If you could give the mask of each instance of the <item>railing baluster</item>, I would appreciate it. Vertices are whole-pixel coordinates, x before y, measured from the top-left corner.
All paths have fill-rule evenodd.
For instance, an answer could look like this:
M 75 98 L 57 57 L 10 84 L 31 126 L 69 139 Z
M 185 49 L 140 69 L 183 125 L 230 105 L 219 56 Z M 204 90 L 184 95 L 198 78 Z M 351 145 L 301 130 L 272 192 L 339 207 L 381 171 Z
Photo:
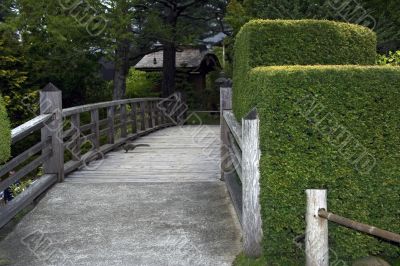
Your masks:
M 137 131 L 137 105 L 136 103 L 132 103 L 131 106 L 131 122 L 132 134 L 135 134 Z
M 92 130 L 92 134 L 94 134 L 93 143 L 94 146 L 96 150 L 100 148 L 100 140 L 99 121 L 99 110 L 97 109 L 95 109 L 91 111 L 91 118 Z
M 141 131 L 145 131 L 146 129 L 146 120 L 145 122 L 146 116 L 146 102 L 142 101 L 144 102 L 140 102 L 140 107 L 141 111 L 140 109 L 141 115 Z
M 81 151 L 80 149 L 81 145 L 80 134 L 81 136 L 80 127 L 80 114 L 75 114 L 71 116 L 71 129 L 72 129 L 74 133 L 72 137 L 73 146 L 72 144 L 70 148 L 71 149 L 70 152 L 72 153 L 73 159 L 73 160 L 78 161 L 80 161 L 81 157 Z
M 153 128 L 154 124 L 153 123 L 153 112 L 152 101 L 147 101 L 148 113 L 148 125 L 150 129 Z
M 108 143 L 110 144 L 114 144 L 115 142 L 115 106 L 111 106 L 107 108 L 108 127 Z
M 121 138 L 126 138 L 127 136 L 127 119 L 126 106 L 124 103 L 120 108 L 120 114 L 121 132 Z

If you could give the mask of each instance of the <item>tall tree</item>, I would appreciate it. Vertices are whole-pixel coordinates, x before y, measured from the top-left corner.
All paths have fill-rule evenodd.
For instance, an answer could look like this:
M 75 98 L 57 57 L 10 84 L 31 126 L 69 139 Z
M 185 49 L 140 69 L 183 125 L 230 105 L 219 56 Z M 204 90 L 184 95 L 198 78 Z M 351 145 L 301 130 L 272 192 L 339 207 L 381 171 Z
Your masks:
M 194 0 L 190 1 L 176 0 L 157 0 L 152 3 L 148 4 L 148 10 L 151 12 L 153 19 L 158 20 L 160 27 L 154 30 L 154 38 L 163 44 L 163 69 L 162 92 L 164 97 L 170 95 L 175 89 L 176 63 L 176 52 L 180 45 L 197 44 L 203 35 L 211 34 L 216 31 L 220 31 L 222 27 L 222 19 L 225 13 L 226 1 L 222 0 Z

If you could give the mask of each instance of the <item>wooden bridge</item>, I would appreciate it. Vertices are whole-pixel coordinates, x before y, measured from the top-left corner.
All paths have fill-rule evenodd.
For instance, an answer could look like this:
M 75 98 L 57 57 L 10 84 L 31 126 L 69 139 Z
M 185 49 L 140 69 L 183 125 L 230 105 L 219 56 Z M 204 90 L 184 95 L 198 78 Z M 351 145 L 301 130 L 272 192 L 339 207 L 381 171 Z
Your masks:
M 241 239 L 242 209 L 240 188 L 232 183 L 233 177 L 221 170 L 221 166 L 226 165 L 221 141 L 227 133 L 225 119 L 221 136 L 220 126 L 194 125 L 185 125 L 187 108 L 178 94 L 166 99 L 157 98 L 131 99 L 100 103 L 63 109 L 60 91 L 50 83 L 40 94 L 40 115 L 12 131 L 12 144 L 17 143 L 41 131 L 40 141 L 8 162 L 0 168 L 0 192 L 22 179 L 37 173 L 37 169 L 43 167 L 42 174 L 23 192 L 5 205 L 0 207 L 0 226 L 11 231 L 0 243 L 0 264 L 13 265 L 230 265 L 242 248 Z M 14 227 L 10 221 L 20 212 L 33 203 L 35 207 Z M 142 145 L 126 153 L 121 146 L 129 142 Z M 226 106 L 223 95 L 222 106 Z M 226 181 L 221 180 L 221 172 Z

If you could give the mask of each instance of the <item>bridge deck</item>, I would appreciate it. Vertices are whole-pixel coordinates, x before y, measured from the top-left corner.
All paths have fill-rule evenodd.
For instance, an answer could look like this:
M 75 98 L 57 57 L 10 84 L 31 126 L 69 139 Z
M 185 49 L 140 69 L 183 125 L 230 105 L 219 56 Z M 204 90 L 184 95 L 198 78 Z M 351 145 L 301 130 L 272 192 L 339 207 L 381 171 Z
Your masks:
M 240 252 L 240 229 L 224 183 L 219 180 L 219 128 L 210 126 L 202 127 L 189 126 L 184 128 L 175 127 L 156 132 L 138 140 L 134 143 L 148 143 L 151 147 L 140 147 L 130 153 L 119 150 L 107 154 L 102 163 L 96 162 L 89 165 L 90 169 L 82 169 L 68 176 L 65 182 L 54 186 L 39 203 L 0 244 L 0 258 L 8 258 L 12 265 L 183 265 L 231 265 L 236 254 Z

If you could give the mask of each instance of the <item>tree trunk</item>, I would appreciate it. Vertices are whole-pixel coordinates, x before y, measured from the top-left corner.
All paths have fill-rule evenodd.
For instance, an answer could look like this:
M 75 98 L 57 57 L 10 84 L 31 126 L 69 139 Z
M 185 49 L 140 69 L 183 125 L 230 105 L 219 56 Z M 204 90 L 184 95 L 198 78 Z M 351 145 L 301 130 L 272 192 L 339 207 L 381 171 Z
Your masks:
M 116 51 L 115 69 L 114 74 L 114 79 L 113 100 L 117 100 L 121 99 L 125 97 L 126 89 L 126 80 L 129 73 L 129 60 L 130 42 L 127 40 L 121 40 L 118 44 Z
M 162 96 L 164 97 L 168 97 L 174 92 L 175 88 L 176 63 L 176 49 L 174 44 L 172 43 L 166 43 L 165 45 L 164 43 L 163 54 L 163 70 L 162 91 Z

